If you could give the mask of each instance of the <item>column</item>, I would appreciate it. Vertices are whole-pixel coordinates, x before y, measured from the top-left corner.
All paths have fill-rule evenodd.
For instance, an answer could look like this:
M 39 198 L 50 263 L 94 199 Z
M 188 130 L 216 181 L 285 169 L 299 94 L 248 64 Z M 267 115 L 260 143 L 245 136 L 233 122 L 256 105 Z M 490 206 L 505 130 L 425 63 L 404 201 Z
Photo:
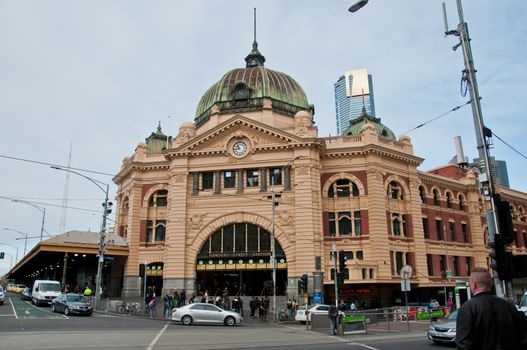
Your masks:
M 220 194 L 221 192 L 221 172 L 219 171 L 215 171 L 214 174 L 214 194 Z

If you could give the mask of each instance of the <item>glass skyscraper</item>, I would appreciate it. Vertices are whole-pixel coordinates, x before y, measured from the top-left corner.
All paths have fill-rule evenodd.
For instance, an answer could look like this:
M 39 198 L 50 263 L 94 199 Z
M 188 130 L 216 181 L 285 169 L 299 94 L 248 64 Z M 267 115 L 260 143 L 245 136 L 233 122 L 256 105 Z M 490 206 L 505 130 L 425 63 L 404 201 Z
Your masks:
M 363 104 L 366 109 L 367 114 L 371 116 L 375 116 L 374 97 L 373 91 L 372 76 L 368 73 L 367 69 L 360 69 L 347 71 L 334 83 L 336 115 L 337 129 L 338 134 L 342 133 L 349 125 L 350 120 L 357 118 L 361 115 Z

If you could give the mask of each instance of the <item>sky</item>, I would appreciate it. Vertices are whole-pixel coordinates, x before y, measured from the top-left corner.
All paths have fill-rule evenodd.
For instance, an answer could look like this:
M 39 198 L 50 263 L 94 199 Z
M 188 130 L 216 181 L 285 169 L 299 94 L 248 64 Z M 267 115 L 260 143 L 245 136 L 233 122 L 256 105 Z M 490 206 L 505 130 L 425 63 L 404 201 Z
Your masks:
M 71 145 L 71 166 L 102 173 L 82 173 L 110 187 L 110 198 L 114 199 L 116 188 L 110 175 L 118 172 L 123 158 L 133 154 L 136 146 L 152 133 L 160 122 L 165 133 L 175 136 L 182 122 L 193 121 L 197 104 L 205 91 L 228 71 L 245 65 L 244 58 L 250 51 L 253 38 L 253 8 L 257 7 L 257 39 L 260 51 L 266 58 L 266 67 L 291 75 L 304 89 L 310 103 L 315 105 L 315 120 L 321 136 L 336 135 L 333 83 L 347 70 L 366 68 L 373 77 L 376 115 L 398 136 L 404 133 L 411 138 L 415 155 L 426 159 L 418 169 L 425 171 L 447 163 L 455 154 L 454 137 L 461 136 L 465 153 L 470 159 L 477 157 L 476 139 L 471 108 L 467 105 L 417 129 L 412 129 L 468 102 L 469 96 L 461 96 L 460 81 L 464 65 L 461 49 L 452 50 L 459 40 L 453 36 L 445 37 L 440 0 L 373 0 L 353 15 L 347 9 L 356 1 L 241 0 L 205 1 L 147 0 L 0 0 L 0 251 L 8 254 L 0 263 L 0 275 L 8 271 L 11 265 L 24 255 L 24 235 L 28 235 L 27 252 L 39 242 L 42 217 L 41 209 L 8 199 L 24 200 L 46 210 L 45 236 L 59 234 L 66 173 L 50 168 L 49 164 L 67 165 Z M 472 1 L 464 0 L 464 19 L 468 24 L 485 126 L 524 156 L 527 152 L 525 113 L 521 103 L 527 91 L 527 2 L 523 0 L 496 1 L 486 0 Z M 65 230 L 100 230 L 104 193 L 87 179 L 70 173 Z M 490 155 L 507 162 L 511 188 L 527 193 L 527 160 L 495 137 Z M 446 0 L 449 29 L 455 29 L 459 22 L 455 0 Z

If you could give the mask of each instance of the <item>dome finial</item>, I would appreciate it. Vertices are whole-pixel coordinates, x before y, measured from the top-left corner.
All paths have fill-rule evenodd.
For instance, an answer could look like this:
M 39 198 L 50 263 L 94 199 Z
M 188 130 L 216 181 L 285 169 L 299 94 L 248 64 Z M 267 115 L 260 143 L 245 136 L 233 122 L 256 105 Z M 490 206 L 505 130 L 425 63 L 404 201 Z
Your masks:
M 254 38 L 252 46 L 252 50 L 249 54 L 245 59 L 246 63 L 246 67 L 261 66 L 263 66 L 265 61 L 265 57 L 260 53 L 258 49 L 258 45 L 256 39 L 256 8 L 254 8 Z

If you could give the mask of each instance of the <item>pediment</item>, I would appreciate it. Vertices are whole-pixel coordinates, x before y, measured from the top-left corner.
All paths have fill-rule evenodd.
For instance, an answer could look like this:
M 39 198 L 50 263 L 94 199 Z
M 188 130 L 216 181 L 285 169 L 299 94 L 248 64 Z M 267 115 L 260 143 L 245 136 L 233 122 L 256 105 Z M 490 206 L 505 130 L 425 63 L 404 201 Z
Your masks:
M 229 147 L 238 140 L 244 140 L 248 143 L 252 152 L 256 152 L 285 147 L 287 147 L 292 144 L 304 143 L 311 141 L 299 137 L 295 135 L 260 122 L 252 120 L 239 114 L 201 135 L 194 138 L 174 149 L 168 150 L 167 154 L 176 156 L 178 155 L 221 154 L 229 152 Z

